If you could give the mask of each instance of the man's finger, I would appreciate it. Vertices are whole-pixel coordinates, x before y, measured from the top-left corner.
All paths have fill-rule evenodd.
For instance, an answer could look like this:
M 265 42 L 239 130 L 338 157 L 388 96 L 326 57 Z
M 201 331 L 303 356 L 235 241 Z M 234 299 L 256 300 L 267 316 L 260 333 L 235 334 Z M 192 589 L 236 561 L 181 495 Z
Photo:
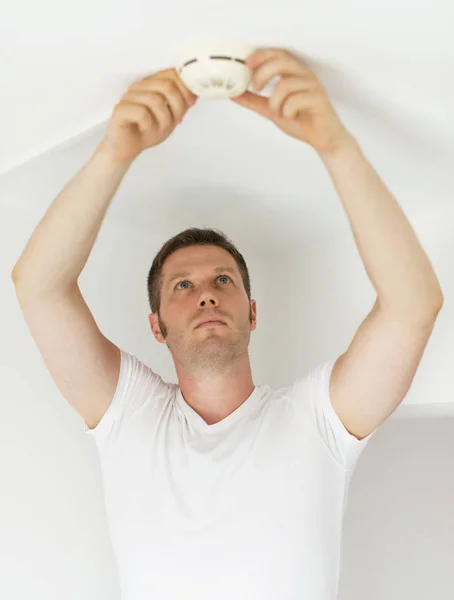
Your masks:
M 257 113 L 266 118 L 271 119 L 272 115 L 269 106 L 269 99 L 248 91 L 243 94 L 234 98 L 231 98 L 232 101 Z
M 307 67 L 295 59 L 283 58 L 278 60 L 266 61 L 261 67 L 257 68 L 252 77 L 253 84 L 256 90 L 260 91 L 275 77 L 283 77 L 285 76 L 305 78 L 309 80 L 313 78 L 313 74 L 309 71 Z
M 186 99 L 190 105 L 194 104 L 198 100 L 198 96 L 194 94 L 189 90 L 180 77 L 176 69 L 173 69 L 171 73 L 173 79 L 180 89 Z

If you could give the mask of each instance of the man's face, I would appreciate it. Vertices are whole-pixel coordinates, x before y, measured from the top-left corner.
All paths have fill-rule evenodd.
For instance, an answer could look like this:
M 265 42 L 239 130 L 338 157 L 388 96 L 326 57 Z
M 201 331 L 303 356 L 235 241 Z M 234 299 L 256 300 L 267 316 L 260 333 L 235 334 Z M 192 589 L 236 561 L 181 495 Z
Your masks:
M 230 253 L 220 247 L 209 245 L 200 245 L 180 249 L 167 258 L 163 267 L 163 283 L 161 291 L 160 318 L 154 313 L 150 315 L 150 322 L 154 335 L 159 342 L 167 344 L 174 359 L 184 366 L 187 372 L 195 373 L 201 369 L 219 372 L 228 368 L 236 358 L 247 352 L 251 332 L 256 326 L 256 311 L 255 300 L 249 302 L 238 267 Z M 217 317 L 225 323 L 207 327 L 198 327 L 199 321 Z

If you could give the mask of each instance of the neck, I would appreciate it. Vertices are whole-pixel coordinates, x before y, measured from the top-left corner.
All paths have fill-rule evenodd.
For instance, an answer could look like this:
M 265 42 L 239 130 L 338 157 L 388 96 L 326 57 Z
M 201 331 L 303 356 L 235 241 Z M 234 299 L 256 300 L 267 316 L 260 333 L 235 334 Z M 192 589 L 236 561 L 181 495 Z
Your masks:
M 247 360 L 223 373 L 207 372 L 189 376 L 184 371 L 181 365 L 175 364 L 182 395 L 187 404 L 208 424 L 213 424 L 222 420 L 232 413 L 247 400 L 255 389 L 248 356 Z

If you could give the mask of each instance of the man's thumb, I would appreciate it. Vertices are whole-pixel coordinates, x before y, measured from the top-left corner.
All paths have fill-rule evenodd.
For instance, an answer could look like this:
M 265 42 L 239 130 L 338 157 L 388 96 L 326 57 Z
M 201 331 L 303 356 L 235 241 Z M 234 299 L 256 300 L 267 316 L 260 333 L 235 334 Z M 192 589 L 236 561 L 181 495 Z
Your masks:
M 239 96 L 230 99 L 234 102 L 257 113 L 266 118 L 271 118 L 271 112 L 268 103 L 269 99 L 251 92 L 247 91 L 245 93 Z

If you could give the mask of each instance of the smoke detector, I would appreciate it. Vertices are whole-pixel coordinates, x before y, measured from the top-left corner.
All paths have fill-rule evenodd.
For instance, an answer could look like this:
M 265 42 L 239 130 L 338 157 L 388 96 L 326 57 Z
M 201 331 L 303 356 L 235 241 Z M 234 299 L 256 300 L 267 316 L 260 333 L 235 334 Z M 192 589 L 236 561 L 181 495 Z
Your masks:
M 245 63 L 246 59 L 257 50 L 253 47 L 239 41 L 212 38 L 188 43 L 177 52 L 177 73 L 185 85 L 195 95 L 208 98 L 231 98 L 243 94 L 247 89 L 251 81 L 253 71 Z

